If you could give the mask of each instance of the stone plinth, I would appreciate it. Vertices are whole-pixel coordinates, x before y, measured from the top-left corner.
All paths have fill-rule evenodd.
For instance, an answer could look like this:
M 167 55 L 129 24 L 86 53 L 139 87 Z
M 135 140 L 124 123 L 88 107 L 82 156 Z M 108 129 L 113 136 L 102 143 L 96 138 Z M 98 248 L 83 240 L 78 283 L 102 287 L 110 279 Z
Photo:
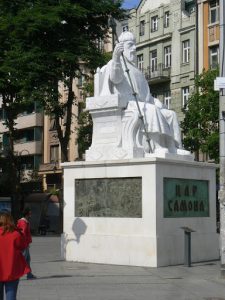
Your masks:
M 197 262 L 215 259 L 219 258 L 219 240 L 216 231 L 216 188 L 215 175 L 216 165 L 171 159 L 153 158 L 143 158 L 141 159 L 66 163 L 62 164 L 64 171 L 64 233 L 61 240 L 62 244 L 62 256 L 69 261 L 153 267 L 182 264 L 184 260 L 184 232 L 182 227 L 187 227 L 193 229 L 192 238 L 192 261 Z

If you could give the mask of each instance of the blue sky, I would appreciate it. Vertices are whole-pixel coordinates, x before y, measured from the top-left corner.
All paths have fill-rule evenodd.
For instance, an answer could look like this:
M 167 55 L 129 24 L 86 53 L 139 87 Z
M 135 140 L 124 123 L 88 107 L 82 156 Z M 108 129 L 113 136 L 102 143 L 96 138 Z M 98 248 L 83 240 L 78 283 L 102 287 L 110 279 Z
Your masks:
M 137 6 L 140 2 L 140 0 L 124 0 L 123 8 L 129 9 L 132 8 L 137 7 Z

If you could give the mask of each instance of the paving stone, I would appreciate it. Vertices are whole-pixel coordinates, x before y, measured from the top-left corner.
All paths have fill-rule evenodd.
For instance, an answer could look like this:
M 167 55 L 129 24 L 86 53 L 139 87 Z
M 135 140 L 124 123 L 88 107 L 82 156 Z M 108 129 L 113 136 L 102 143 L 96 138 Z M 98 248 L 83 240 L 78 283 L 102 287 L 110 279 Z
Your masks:
M 23 278 L 20 281 L 17 300 L 98 300 L 225 300 L 225 279 L 220 278 L 220 262 L 217 261 L 194 264 L 189 268 L 182 265 L 158 268 L 133 267 L 71 262 L 66 262 L 60 259 L 60 237 L 46 237 L 34 237 L 31 249 L 32 266 L 33 272 L 38 278 L 35 280 L 29 281 Z

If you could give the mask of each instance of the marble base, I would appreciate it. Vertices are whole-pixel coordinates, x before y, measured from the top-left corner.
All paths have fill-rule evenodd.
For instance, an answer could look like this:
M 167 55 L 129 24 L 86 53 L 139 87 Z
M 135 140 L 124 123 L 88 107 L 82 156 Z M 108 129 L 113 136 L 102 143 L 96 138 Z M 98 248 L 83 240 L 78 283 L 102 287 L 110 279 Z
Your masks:
M 64 232 L 61 238 L 62 256 L 65 260 L 71 261 L 150 267 L 155 267 L 180 264 L 184 264 L 184 231 L 180 227 L 189 227 L 196 231 L 191 234 L 192 244 L 192 262 L 206 261 L 219 258 L 219 237 L 216 231 L 216 190 L 215 171 L 217 166 L 213 164 L 184 161 L 178 159 L 158 158 L 149 157 L 140 159 L 92 162 L 63 163 L 64 175 Z M 114 217 L 75 217 L 75 179 L 110 178 L 123 178 L 142 177 L 142 216 L 138 218 Z M 209 217 L 202 217 L 168 218 L 164 217 L 164 190 L 163 186 L 164 178 L 177 178 L 201 180 L 207 180 L 209 187 Z

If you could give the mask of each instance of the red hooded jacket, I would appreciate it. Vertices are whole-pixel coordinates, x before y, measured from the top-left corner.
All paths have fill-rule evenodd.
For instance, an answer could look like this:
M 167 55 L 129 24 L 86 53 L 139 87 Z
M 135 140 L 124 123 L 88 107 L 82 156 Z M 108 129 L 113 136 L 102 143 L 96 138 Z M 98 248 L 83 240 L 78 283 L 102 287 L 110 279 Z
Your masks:
M 18 229 L 22 232 L 25 238 L 26 245 L 26 249 L 28 247 L 31 242 L 32 244 L 32 238 L 30 229 L 30 225 L 29 221 L 24 218 L 20 218 L 22 219 L 19 219 L 17 225 Z
M 8 232 L 2 235 L 4 229 L 0 226 L 0 282 L 4 282 L 16 280 L 26 274 L 30 272 L 30 269 L 26 262 L 24 257 L 21 251 L 25 249 L 26 245 L 23 235 L 19 231 Z

